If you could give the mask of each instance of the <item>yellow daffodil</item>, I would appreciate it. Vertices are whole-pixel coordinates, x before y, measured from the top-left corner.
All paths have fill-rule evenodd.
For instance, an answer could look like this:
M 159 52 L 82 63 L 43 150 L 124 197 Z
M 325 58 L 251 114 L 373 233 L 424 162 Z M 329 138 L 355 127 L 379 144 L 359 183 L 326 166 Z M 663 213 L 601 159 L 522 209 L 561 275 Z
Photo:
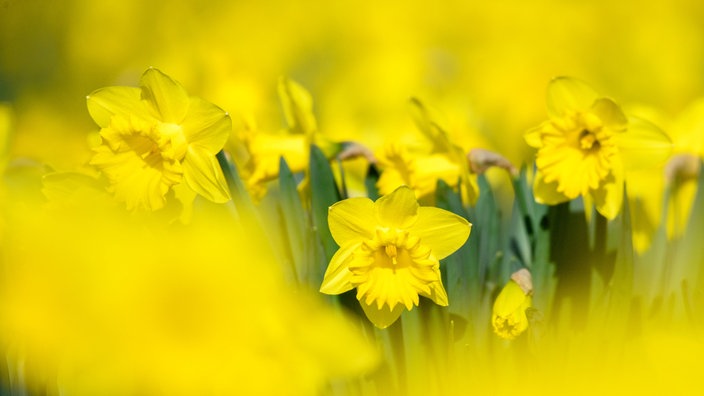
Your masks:
M 410 310 L 419 303 L 419 295 L 429 298 L 439 305 L 448 306 L 448 297 L 442 283 L 439 262 L 462 246 L 470 234 L 471 224 L 461 217 L 447 211 L 433 207 L 420 207 L 411 189 L 403 186 L 373 202 L 367 198 L 352 198 L 341 201 L 330 207 L 328 220 L 332 236 L 340 247 L 331 260 L 324 277 L 320 291 L 327 294 L 339 294 L 357 287 L 357 298 L 370 321 L 382 329 L 390 325 L 401 315 L 404 308 Z
M 675 154 L 667 164 L 665 168 L 665 180 L 670 189 L 670 195 L 667 207 L 667 232 L 668 238 L 676 238 L 682 236 L 687 226 L 695 196 L 698 190 L 698 176 L 701 171 L 701 162 L 704 157 L 704 99 L 700 98 L 685 109 L 673 123 L 672 128 Z
M 502 338 L 509 339 L 514 339 L 528 328 L 529 323 L 526 314 L 526 310 L 532 306 L 532 282 L 530 273 L 525 269 L 521 269 L 513 274 L 511 278 L 498 295 L 494 303 L 492 317 L 492 326 L 496 334 Z
M 230 197 L 226 182 L 215 155 L 222 149 L 231 131 L 231 122 L 228 114 L 216 106 L 199 98 L 189 96 L 181 85 L 157 69 L 149 68 L 142 76 L 139 88 L 118 86 L 100 89 L 87 96 L 88 109 L 93 119 L 101 128 L 102 144 L 96 148 L 91 164 L 100 169 L 110 182 L 110 189 L 118 200 L 125 202 L 129 209 L 138 208 L 156 210 L 165 206 L 166 194 L 175 187 L 184 184 L 192 191 L 214 202 L 226 202 Z
M 430 143 L 431 149 L 422 151 L 412 150 L 397 141 L 390 143 L 386 145 L 384 154 L 380 156 L 379 163 L 382 168 L 382 172 L 377 184 L 380 194 L 389 194 L 401 185 L 406 185 L 413 189 L 419 199 L 430 196 L 435 190 L 438 180 L 442 180 L 450 186 L 459 186 L 463 202 L 472 205 L 476 202 L 479 193 L 475 174 L 470 173 L 468 159 L 460 147 L 452 143 L 447 133 L 418 99 L 411 99 L 412 111 L 416 125 Z
M 397 142 L 393 142 L 385 146 L 384 154 L 380 156 L 379 163 L 383 170 L 377 183 L 377 187 L 381 195 L 389 194 L 401 185 L 405 185 L 412 189 L 419 198 L 430 196 L 435 190 L 438 178 L 444 181 L 449 185 L 456 185 L 459 177 L 460 167 L 444 154 L 434 154 L 426 155 L 412 152 L 409 148 Z
M 313 111 L 313 100 L 310 94 L 304 87 L 292 80 L 282 77 L 279 81 L 279 95 L 288 127 L 287 130 L 276 133 L 270 133 L 259 131 L 249 126 L 245 127 L 240 136 L 247 158 L 242 163 L 243 176 L 252 195 L 260 199 L 266 192 L 266 183 L 278 177 L 280 161 L 282 157 L 286 160 L 288 166 L 294 173 L 305 171 L 308 167 L 311 144 L 318 144 L 327 155 L 336 150 L 337 145 L 328 141 L 318 133 L 317 123 Z
M 537 172 L 534 183 L 534 193 L 537 201 L 551 205 L 567 201 L 582 196 L 587 200 L 594 203 L 599 213 L 609 219 L 615 218 L 622 206 L 625 169 L 647 166 L 663 162 L 670 153 L 671 143 L 667 136 L 651 124 L 635 118 L 629 119 L 615 102 L 608 98 L 601 97 L 590 87 L 577 79 L 560 77 L 551 81 L 548 88 L 547 103 L 549 120 L 527 132 L 525 139 L 529 145 L 538 149 L 536 160 Z

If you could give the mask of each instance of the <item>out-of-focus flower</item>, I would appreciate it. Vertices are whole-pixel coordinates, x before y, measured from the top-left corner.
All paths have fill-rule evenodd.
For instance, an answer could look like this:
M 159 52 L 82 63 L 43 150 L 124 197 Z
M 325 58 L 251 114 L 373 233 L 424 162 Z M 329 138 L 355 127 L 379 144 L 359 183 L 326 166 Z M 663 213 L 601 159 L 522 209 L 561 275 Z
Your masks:
M 471 174 L 467 157 L 460 147 L 451 142 L 447 133 L 423 105 L 420 101 L 414 98 L 411 102 L 415 122 L 418 128 L 426 137 L 432 149 L 414 153 L 401 143 L 393 142 L 386 145 L 384 154 L 380 156 L 379 163 L 383 170 L 377 184 L 380 194 L 389 194 L 401 185 L 405 185 L 413 189 L 419 199 L 430 196 L 435 190 L 438 180 L 442 180 L 452 187 L 459 185 L 463 202 L 472 205 L 476 202 L 479 192 L 475 174 Z
M 581 81 L 567 77 L 559 77 L 552 80 L 548 87 L 547 103 L 549 120 L 526 132 L 525 139 L 529 145 L 538 149 L 536 158 L 537 172 L 534 183 L 534 193 L 537 201 L 551 205 L 567 201 L 581 196 L 594 203 L 599 213 L 609 219 L 615 218 L 622 206 L 624 175 L 627 168 L 636 168 L 661 163 L 670 155 L 671 145 L 669 138 L 656 127 L 642 120 L 627 117 L 618 105 L 610 99 L 600 96 L 590 87 Z
M 675 154 L 665 167 L 665 180 L 670 189 L 670 195 L 667 210 L 667 223 L 666 227 L 668 238 L 674 238 L 682 236 L 688 223 L 694 198 L 698 189 L 702 187 L 697 185 L 701 162 L 704 158 L 704 99 L 699 99 L 686 108 L 673 123 L 672 130 Z
M 87 97 L 88 109 L 93 119 L 101 128 L 102 144 L 96 148 L 91 163 L 103 172 L 109 181 L 111 190 L 119 201 L 124 201 L 129 209 L 142 208 L 156 210 L 165 206 L 166 194 L 176 186 L 184 184 L 194 192 L 214 202 L 226 202 L 230 197 L 226 182 L 215 156 L 223 147 L 231 131 L 230 117 L 220 108 L 199 98 L 189 96 L 181 85 L 157 69 L 149 68 L 141 77 L 140 88 L 128 87 L 110 87 L 97 90 Z
M 220 216 L 201 216 L 187 227 L 169 227 L 124 217 L 124 212 L 103 212 L 99 216 L 78 206 L 47 210 L 28 208 L 13 214 L 2 260 L 3 277 L 0 292 L 0 342 L 12 365 L 22 365 L 23 375 L 30 386 L 65 395 L 223 395 L 246 394 L 279 395 L 318 394 L 329 380 L 361 375 L 373 368 L 377 358 L 374 349 L 366 343 L 354 324 L 309 294 L 286 283 L 267 243 L 242 231 L 242 227 Z
M 379 163 L 383 170 L 377 183 L 377 187 L 382 195 L 389 194 L 400 186 L 405 185 L 412 189 L 419 198 L 427 197 L 435 191 L 438 178 L 451 185 L 456 185 L 460 175 L 460 166 L 443 154 L 422 154 L 411 152 L 404 144 L 393 142 L 386 145 L 384 153 L 380 157 Z
M 532 279 L 529 271 L 525 269 L 521 269 L 513 274 L 510 279 L 498 295 L 494 303 L 492 317 L 492 326 L 496 334 L 500 337 L 507 339 L 514 339 L 528 328 L 529 322 L 525 311 L 532 306 Z
M 308 167 L 311 144 L 316 144 L 330 157 L 339 149 L 338 145 L 329 141 L 319 134 L 316 120 L 313 111 L 313 101 L 309 92 L 299 84 L 289 79 L 282 77 L 279 81 L 279 94 L 287 124 L 289 129 L 275 133 L 268 133 L 259 131 L 251 126 L 245 125 L 239 137 L 244 148 L 245 159 L 236 157 L 241 165 L 243 176 L 253 197 L 260 198 L 266 193 L 266 183 L 278 177 L 280 158 L 283 157 L 293 172 L 304 172 Z
M 451 254 L 463 245 L 470 234 L 471 224 L 461 217 L 447 211 L 433 207 L 420 207 L 411 189 L 403 186 L 373 202 L 367 198 L 352 198 L 341 201 L 330 207 L 328 220 L 332 236 L 340 247 L 331 260 L 324 277 L 320 291 L 327 294 L 339 294 L 357 287 L 357 298 L 370 321 L 382 329 L 390 325 L 401 315 L 404 308 L 410 310 L 419 303 L 419 295 L 431 298 L 437 305 L 448 306 L 447 294 L 442 284 L 439 261 Z
M 701 162 L 703 157 L 687 153 L 681 153 L 673 156 L 667 164 L 665 168 L 665 182 L 669 189 L 670 193 L 667 205 L 667 211 L 666 234 L 669 239 L 679 238 L 684 234 L 690 219 L 692 207 L 698 190 L 702 186 L 698 186 L 699 174 L 701 171 Z

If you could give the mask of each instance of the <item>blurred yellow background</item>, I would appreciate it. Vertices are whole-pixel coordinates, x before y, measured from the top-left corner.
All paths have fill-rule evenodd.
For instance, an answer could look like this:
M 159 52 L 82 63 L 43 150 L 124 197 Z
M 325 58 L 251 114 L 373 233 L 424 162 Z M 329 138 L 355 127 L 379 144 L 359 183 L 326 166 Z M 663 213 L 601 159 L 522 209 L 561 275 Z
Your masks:
M 677 0 L 666 2 L 616 1 L 396 1 L 221 1 L 65 0 L 0 0 L 0 100 L 14 104 L 17 136 L 13 146 L 14 155 L 32 158 L 58 169 L 70 169 L 85 162 L 90 156 L 84 136 L 95 129 L 85 108 L 85 96 L 98 86 L 135 85 L 145 68 L 154 65 L 181 82 L 192 93 L 221 106 L 234 116 L 254 120 L 261 129 L 278 130 L 282 119 L 276 96 L 276 83 L 280 74 L 293 78 L 312 92 L 321 133 L 335 139 L 361 141 L 376 150 L 389 137 L 416 131 L 409 116 L 408 99 L 416 95 L 446 115 L 450 132 L 466 146 L 497 150 L 516 163 L 529 162 L 531 153 L 521 137 L 524 131 L 545 119 L 544 86 L 555 75 L 571 75 L 590 82 L 599 92 L 625 104 L 642 104 L 662 110 L 667 115 L 675 115 L 704 91 L 704 3 L 694 0 Z M 75 151 L 68 158 L 57 146 Z

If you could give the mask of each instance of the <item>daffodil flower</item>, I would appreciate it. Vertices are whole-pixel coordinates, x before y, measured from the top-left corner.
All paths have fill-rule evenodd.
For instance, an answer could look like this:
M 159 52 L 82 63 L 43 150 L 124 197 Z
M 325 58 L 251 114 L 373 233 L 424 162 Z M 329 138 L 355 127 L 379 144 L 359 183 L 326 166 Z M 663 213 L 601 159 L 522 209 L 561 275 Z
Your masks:
M 551 81 L 548 88 L 547 103 L 549 120 L 528 131 L 525 138 L 529 145 L 538 149 L 536 160 L 537 172 L 533 187 L 536 201 L 550 205 L 565 202 L 580 196 L 595 204 L 598 212 L 608 219 L 616 217 L 622 205 L 625 169 L 634 169 L 663 162 L 670 153 L 671 145 L 669 138 L 655 126 L 642 120 L 627 117 L 619 106 L 609 98 L 601 97 L 589 86 L 578 80 L 566 77 L 560 77 Z
M 256 198 L 261 198 L 266 192 L 266 183 L 278 177 L 281 156 L 285 159 L 290 169 L 294 172 L 303 172 L 308 168 L 311 144 L 316 144 L 329 156 L 340 149 L 339 145 L 328 140 L 318 132 L 317 122 L 313 112 L 313 100 L 311 95 L 304 87 L 292 80 L 282 77 L 279 81 L 279 95 L 288 128 L 277 133 L 270 133 L 259 131 L 254 128 L 248 128 L 242 132 L 240 136 L 248 158 L 244 161 L 242 168 L 249 191 Z
M 126 203 L 128 209 L 141 208 L 156 210 L 165 206 L 166 194 L 176 186 L 185 185 L 193 192 L 217 203 L 223 203 L 230 199 L 226 181 L 215 156 L 223 147 L 231 131 L 231 122 L 228 114 L 218 107 L 199 98 L 189 96 L 179 83 L 155 68 L 149 68 L 143 75 L 140 82 L 140 88 L 119 86 L 100 89 L 87 96 L 88 109 L 93 119 L 101 128 L 102 143 L 96 148 L 91 163 L 103 172 L 110 184 L 110 189 L 118 200 Z
M 456 185 L 460 174 L 460 166 L 444 154 L 420 154 L 412 152 L 405 146 L 397 142 L 392 142 L 385 146 L 384 154 L 380 158 L 379 162 L 383 170 L 377 183 L 377 187 L 381 195 L 389 194 L 402 185 L 406 185 L 414 191 L 419 198 L 430 196 L 435 190 L 438 178 L 444 181 L 449 185 Z
M 388 194 L 401 185 L 406 185 L 413 189 L 419 198 L 429 197 L 435 190 L 438 180 L 442 180 L 452 187 L 459 185 L 460 192 L 463 202 L 470 205 L 475 203 L 479 193 L 475 174 L 471 174 L 467 157 L 460 147 L 451 142 L 448 134 L 434 118 L 419 100 L 415 98 L 411 100 L 412 112 L 416 125 L 432 146 L 428 152 L 415 152 L 396 141 L 386 144 L 384 154 L 380 156 L 379 163 L 383 170 L 377 184 L 377 188 L 381 194 Z
M 510 340 L 514 339 L 528 328 L 529 324 L 526 314 L 526 310 L 532 306 L 532 282 L 530 273 L 525 269 L 521 269 L 513 274 L 511 278 L 498 295 L 494 303 L 492 317 L 492 326 L 495 332 L 499 337 Z
M 448 306 L 448 297 L 441 280 L 439 261 L 451 254 L 462 246 L 470 235 L 471 224 L 459 216 L 436 207 L 420 207 L 412 190 L 405 185 L 373 202 L 367 198 L 350 198 L 339 202 L 330 207 L 328 219 L 331 234 L 340 247 L 332 258 L 324 277 L 320 291 L 327 294 L 340 294 L 357 287 L 357 298 L 370 321 L 380 328 L 387 327 L 397 320 L 404 308 L 410 310 L 419 304 L 419 296 L 428 297 L 440 306 Z

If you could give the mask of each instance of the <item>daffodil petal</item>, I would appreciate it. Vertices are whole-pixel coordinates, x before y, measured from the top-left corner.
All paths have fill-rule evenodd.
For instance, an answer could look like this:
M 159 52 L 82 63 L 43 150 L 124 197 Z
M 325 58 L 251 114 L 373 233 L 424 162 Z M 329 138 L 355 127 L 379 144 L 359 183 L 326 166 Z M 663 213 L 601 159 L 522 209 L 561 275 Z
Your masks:
M 190 99 L 190 106 L 188 109 L 188 116 L 180 124 L 183 130 L 187 142 L 197 145 L 207 150 L 214 155 L 222 149 L 226 142 L 232 130 L 232 123 L 228 114 L 218 107 L 204 100 L 195 97 Z
M 530 129 L 523 135 L 525 140 L 528 145 L 534 148 L 542 148 L 542 136 L 543 124 L 538 126 Z
M 440 281 L 429 284 L 431 292 L 429 294 L 423 293 L 419 293 L 422 295 L 429 298 L 438 305 L 443 306 L 449 306 L 449 301 L 447 293 L 443 286 L 441 281 Z
M 279 81 L 279 93 L 282 105 L 288 125 L 292 132 L 304 134 L 310 136 L 317 130 L 316 120 L 313 114 L 313 101 L 309 92 L 299 84 L 292 80 L 282 77 Z
M 180 124 L 184 119 L 188 111 L 190 102 L 188 94 L 181 84 L 157 69 L 153 68 L 149 68 L 142 76 L 140 83 L 142 90 L 142 99 L 146 100 L 152 105 L 162 121 L 169 123 Z
M 380 310 L 374 301 L 371 305 L 365 303 L 364 301 L 359 301 L 367 318 L 377 327 L 382 329 L 386 328 L 395 322 L 400 316 L 405 308 L 403 304 L 397 304 L 393 310 L 390 310 L 389 305 L 384 305 Z
M 181 204 L 182 209 L 178 219 L 184 224 L 188 224 L 191 222 L 193 211 L 193 203 L 197 195 L 193 190 L 183 183 L 180 183 L 173 186 L 172 188 L 175 197 Z
M 505 286 L 501 291 L 494 302 L 493 311 L 494 314 L 500 316 L 508 316 L 524 306 L 526 298 L 525 294 L 518 284 L 512 280 L 509 280 Z
M 417 220 L 412 226 L 408 228 L 409 234 L 418 237 L 423 245 L 429 247 L 432 251 L 436 259 L 440 260 L 450 255 L 462 246 L 470 235 L 471 225 L 467 220 L 453 213 L 434 207 L 419 207 Z
M 342 246 L 352 240 L 359 239 L 372 239 L 375 231 L 375 226 L 377 222 L 374 216 L 374 204 L 370 199 L 361 197 L 354 197 L 336 203 L 331 206 L 328 211 L 328 223 L 331 234 L 338 245 Z
M 661 165 L 668 159 L 672 152 L 672 142 L 668 135 L 654 125 L 649 122 L 632 116 L 629 120 L 629 128 L 625 133 L 617 134 L 613 137 L 615 138 L 625 165 L 627 169 L 641 169 Z
M 492 325 L 496 334 L 501 337 L 507 339 L 513 339 L 525 331 L 529 325 L 525 311 L 532 305 L 531 296 L 526 294 L 516 282 L 510 279 L 497 297 L 493 306 L 492 319 Z
M 627 118 L 619 106 L 609 98 L 599 98 L 594 103 L 592 107 L 592 112 L 599 117 L 603 124 L 607 126 L 614 131 L 625 131 L 628 127 L 628 120 Z
M 533 190 L 536 202 L 548 205 L 554 205 L 571 200 L 570 198 L 556 190 L 559 182 L 555 181 L 549 183 L 545 183 L 542 172 L 538 171 L 535 176 L 535 179 L 533 185 Z
M 212 201 L 218 203 L 222 203 L 226 202 L 230 199 L 230 195 L 228 187 L 222 171 L 216 158 L 205 149 L 195 146 L 189 146 L 183 162 L 183 172 L 184 178 L 189 187 L 199 194 Z
M 133 87 L 124 87 L 116 86 L 99 89 L 93 92 L 86 97 L 88 111 L 95 122 L 102 128 L 106 128 L 110 125 L 112 116 L 116 114 L 139 117 L 143 119 L 148 119 L 152 118 L 143 102 L 140 99 L 140 89 Z
M 375 202 L 376 216 L 381 225 L 401 229 L 409 228 L 416 220 L 419 206 L 414 193 L 408 186 L 401 186 L 391 193 L 380 198 Z
M 353 243 L 340 248 L 332 257 L 324 276 L 324 278 L 319 291 L 326 294 L 334 295 L 341 294 L 355 287 L 350 281 L 352 274 L 348 267 L 349 260 L 352 260 L 354 251 L 359 247 L 359 243 Z
M 433 145 L 432 153 L 445 152 L 451 149 L 452 144 L 448 135 L 444 128 L 436 121 L 441 118 L 437 112 L 427 107 L 418 98 L 411 98 L 411 114 L 417 127 Z
M 599 189 L 592 191 L 591 195 L 594 200 L 594 203 L 598 212 L 608 219 L 613 220 L 618 214 L 623 203 L 624 188 L 622 171 L 619 170 L 620 164 L 616 164 L 612 171 L 603 182 Z
M 698 155 L 704 158 L 704 98 L 700 98 L 686 108 L 677 118 L 672 124 L 668 131 L 676 145 L 677 152 L 687 152 Z
M 581 111 L 585 111 L 590 109 L 599 96 L 589 85 L 579 80 L 569 77 L 556 77 L 549 83 L 547 97 L 547 104 L 549 116 L 557 118 L 564 116 L 567 112 Z

